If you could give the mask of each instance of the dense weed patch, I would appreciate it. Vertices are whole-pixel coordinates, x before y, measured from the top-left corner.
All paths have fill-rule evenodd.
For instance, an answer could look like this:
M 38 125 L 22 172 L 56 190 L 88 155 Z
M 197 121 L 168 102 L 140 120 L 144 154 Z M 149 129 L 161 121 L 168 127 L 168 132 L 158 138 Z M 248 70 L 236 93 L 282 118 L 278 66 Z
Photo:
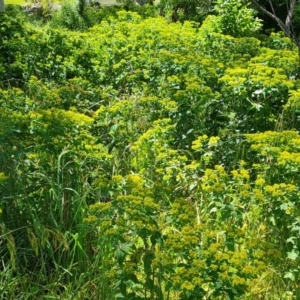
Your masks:
M 171 23 L 161 17 L 143 19 L 138 13 L 119 11 L 115 16 L 85 31 L 79 32 L 47 26 L 36 29 L 21 18 L 18 22 L 8 15 L 0 19 L 0 54 L 0 212 L 1 294 L 8 299 L 45 299 L 49 297 L 63 299 L 247 299 L 298 299 L 299 295 L 299 187 L 299 90 L 297 52 L 285 39 L 275 35 L 260 40 L 253 34 L 236 37 L 225 35 L 222 28 L 215 26 L 216 16 L 209 16 L 201 26 L 193 22 Z

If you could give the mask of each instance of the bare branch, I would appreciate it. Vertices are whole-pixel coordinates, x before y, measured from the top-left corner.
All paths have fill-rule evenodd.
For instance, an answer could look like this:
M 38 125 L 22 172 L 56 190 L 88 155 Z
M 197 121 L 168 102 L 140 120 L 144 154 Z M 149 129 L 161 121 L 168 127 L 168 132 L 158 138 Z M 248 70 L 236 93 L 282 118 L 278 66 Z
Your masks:
M 272 0 L 269 0 L 269 3 L 271 7 L 272 11 L 272 12 L 276 17 L 276 15 L 272 2 Z
M 296 0 L 291 0 L 290 6 L 288 10 L 287 18 L 286 19 L 285 24 L 289 30 L 290 32 L 291 24 L 291 23 L 295 7 L 296 3 Z
M 274 14 L 270 12 L 267 10 L 262 6 L 255 0 L 250 0 L 253 5 L 257 7 L 257 9 L 277 22 L 278 26 L 282 29 L 287 36 L 291 38 L 290 29 L 290 24 L 289 22 L 289 26 L 285 26 L 287 25 Z M 293 15 L 293 10 L 292 12 L 290 8 L 289 11 L 290 13 L 291 11 Z M 291 0 L 294 2 L 296 2 L 296 0 Z M 291 6 L 290 7 L 291 9 Z

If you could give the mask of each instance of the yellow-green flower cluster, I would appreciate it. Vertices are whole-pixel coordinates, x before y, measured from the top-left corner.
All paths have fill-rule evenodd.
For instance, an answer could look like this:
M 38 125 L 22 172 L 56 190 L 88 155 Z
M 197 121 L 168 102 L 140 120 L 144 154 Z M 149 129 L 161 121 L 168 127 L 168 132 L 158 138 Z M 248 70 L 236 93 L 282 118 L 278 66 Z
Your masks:
M 207 135 L 202 135 L 204 136 L 200 136 L 194 141 L 193 141 L 192 145 L 192 149 L 197 151 L 202 150 L 203 144 L 203 143 L 207 141 L 208 138 Z
M 189 223 L 196 218 L 196 211 L 194 206 L 188 201 L 184 199 L 176 199 L 174 203 L 172 205 L 170 210 L 170 214 L 174 219 L 175 222 L 177 220 L 180 224 L 184 224 Z
M 288 195 L 291 193 L 298 191 L 299 188 L 295 185 L 294 184 L 290 184 L 280 183 L 282 184 L 266 185 L 265 188 L 265 192 L 269 195 L 276 197 L 282 196 L 286 194 Z
M 99 219 L 94 215 L 89 215 L 88 217 L 84 218 L 83 222 L 86 224 L 92 224 L 96 223 Z
M 208 143 L 209 147 L 213 147 L 217 146 L 218 142 L 220 139 L 218 136 L 216 137 L 210 137 L 210 138 Z
M 299 165 L 300 163 L 300 153 L 291 153 L 287 151 L 281 151 L 278 157 L 278 165 L 285 165 L 289 164 L 294 165 Z
M 236 179 L 249 180 L 250 177 L 249 172 L 249 171 L 245 169 L 241 169 L 239 170 L 235 170 L 231 171 L 232 176 Z
M 0 184 L 4 182 L 8 179 L 8 175 L 7 177 L 4 173 L 0 172 Z
M 254 188 L 253 191 L 254 198 L 259 201 L 263 201 L 265 199 L 265 195 L 264 194 L 261 190 L 261 189 Z
M 186 281 L 185 282 L 180 285 L 182 286 L 180 286 L 182 290 L 186 290 L 190 291 L 194 290 L 194 286 L 195 288 L 194 284 L 190 283 L 192 282 Z
M 110 209 L 112 205 L 111 202 L 99 202 L 94 204 L 93 204 L 89 207 L 91 212 L 102 212 L 106 211 Z
M 259 186 L 263 186 L 265 183 L 265 179 L 264 178 L 259 176 L 259 178 L 258 176 L 256 180 L 255 181 L 255 185 Z

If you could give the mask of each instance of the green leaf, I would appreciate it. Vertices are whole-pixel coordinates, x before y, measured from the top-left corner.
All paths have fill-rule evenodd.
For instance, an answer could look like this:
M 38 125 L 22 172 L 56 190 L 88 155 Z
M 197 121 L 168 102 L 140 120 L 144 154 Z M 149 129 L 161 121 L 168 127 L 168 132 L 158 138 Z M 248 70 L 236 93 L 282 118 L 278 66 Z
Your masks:
M 120 265 L 124 262 L 125 257 L 125 253 L 120 249 L 117 249 L 116 252 L 116 257 Z
M 293 281 L 295 280 L 295 277 L 293 273 L 291 272 L 286 272 L 284 276 L 284 278 L 289 279 Z
M 151 268 L 151 263 L 154 258 L 154 254 L 152 252 L 149 252 L 145 253 L 145 254 L 143 258 L 144 262 L 144 269 L 146 274 L 149 273 L 151 273 L 152 269 Z
M 119 300 L 124 299 L 126 298 L 120 293 L 119 293 L 115 295 L 115 300 Z
M 263 89 L 259 89 L 255 91 L 254 90 L 253 94 L 258 95 L 263 93 L 265 91 Z
M 126 253 L 126 254 L 130 254 L 132 249 L 134 245 L 132 242 L 128 242 L 130 243 L 126 243 L 122 245 L 121 245 L 120 249 L 121 247 L 122 251 Z
M 152 279 L 150 278 L 152 277 L 147 277 L 146 280 L 145 284 L 149 290 L 153 290 L 154 288 L 154 283 Z
M 288 259 L 295 260 L 298 258 L 298 253 L 296 253 L 293 249 L 292 251 L 287 253 L 288 254 L 287 257 Z
M 150 239 L 152 246 L 155 246 L 157 242 L 161 247 L 162 245 L 162 236 L 160 232 L 158 231 L 154 232 L 151 236 Z
M 196 188 L 198 184 L 197 182 L 193 182 L 189 185 L 189 189 L 188 187 L 189 191 L 190 191 L 194 190 L 195 186 Z
M 294 239 L 295 241 L 295 237 L 291 237 L 285 241 L 288 243 L 292 243 L 294 246 L 295 242 Z

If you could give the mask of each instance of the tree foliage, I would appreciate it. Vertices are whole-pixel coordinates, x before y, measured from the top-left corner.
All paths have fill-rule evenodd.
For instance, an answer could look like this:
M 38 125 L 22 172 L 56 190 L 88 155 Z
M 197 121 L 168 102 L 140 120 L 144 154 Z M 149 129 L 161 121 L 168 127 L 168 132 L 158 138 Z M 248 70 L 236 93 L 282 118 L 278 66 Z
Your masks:
M 216 13 L 219 15 L 219 25 L 221 32 L 237 37 L 246 36 L 251 36 L 260 29 L 262 24 L 260 22 L 256 17 L 255 19 L 256 12 L 252 9 L 245 5 L 243 0 L 237 1 L 230 0 L 228 1 L 217 0 L 215 6 Z
M 277 12 L 274 8 L 272 1 L 269 1 L 270 6 L 269 10 L 258 2 L 259 1 L 254 0 L 250 0 L 253 5 L 261 12 L 270 18 L 274 20 L 287 37 L 291 39 L 295 44 L 299 50 L 299 58 L 300 56 L 300 37 L 297 30 L 297 26 L 296 28 L 293 23 L 293 18 L 295 14 L 297 4 L 297 0 L 294 0 L 286 1 L 285 5 L 286 9 L 283 10 L 287 12 L 283 18 L 278 17 Z M 282 3 L 281 4 L 283 7 Z
M 183 0 L 162 0 L 158 3 L 162 14 L 168 16 L 173 22 L 180 21 L 182 22 L 186 20 L 202 22 L 205 17 L 213 8 L 212 1 L 208 0 L 189 0 L 191 1 Z

